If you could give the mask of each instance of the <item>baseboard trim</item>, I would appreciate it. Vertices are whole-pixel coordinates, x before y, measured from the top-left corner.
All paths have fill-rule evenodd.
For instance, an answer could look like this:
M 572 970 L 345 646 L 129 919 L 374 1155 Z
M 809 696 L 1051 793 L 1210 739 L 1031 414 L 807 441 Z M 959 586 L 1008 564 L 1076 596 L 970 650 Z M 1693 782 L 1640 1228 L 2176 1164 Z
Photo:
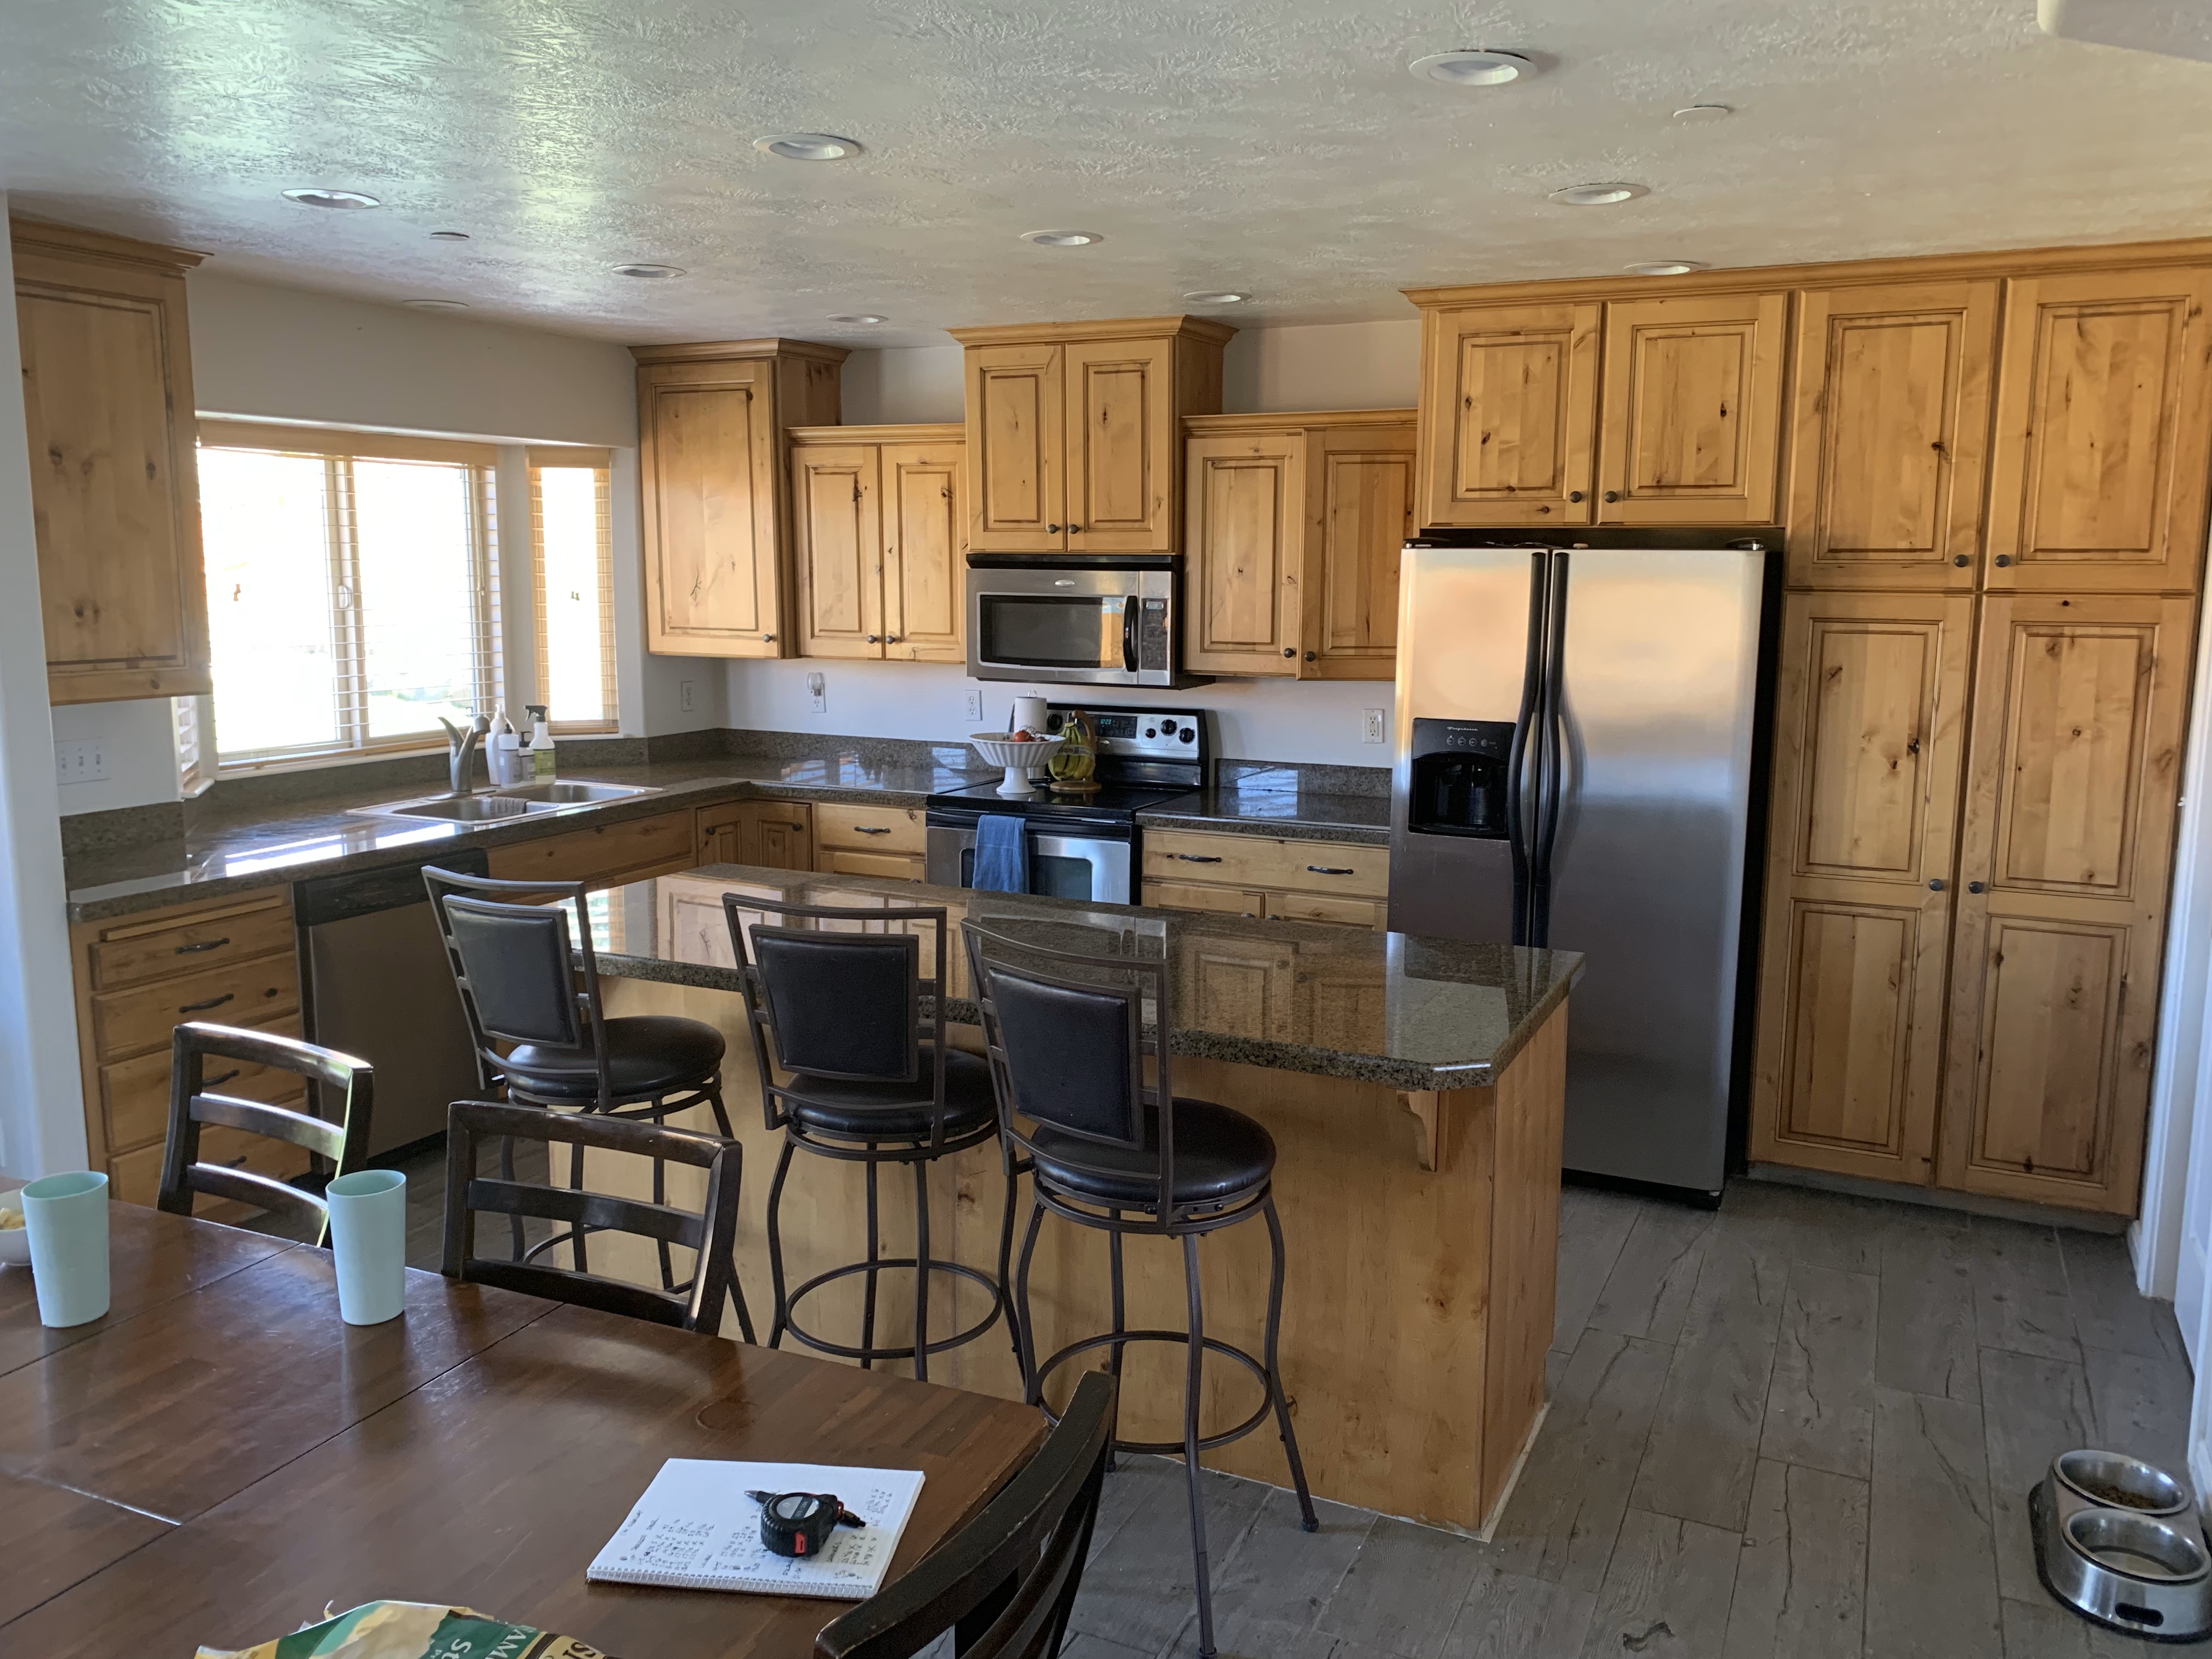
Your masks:
M 1842 1194 L 1888 1200 L 1951 1211 L 2113 1236 L 2124 1235 L 2133 1218 L 2080 1211 L 1987 1195 L 1894 1183 L 1771 1164 L 1753 1164 L 1741 1178 L 1838 1193 Z

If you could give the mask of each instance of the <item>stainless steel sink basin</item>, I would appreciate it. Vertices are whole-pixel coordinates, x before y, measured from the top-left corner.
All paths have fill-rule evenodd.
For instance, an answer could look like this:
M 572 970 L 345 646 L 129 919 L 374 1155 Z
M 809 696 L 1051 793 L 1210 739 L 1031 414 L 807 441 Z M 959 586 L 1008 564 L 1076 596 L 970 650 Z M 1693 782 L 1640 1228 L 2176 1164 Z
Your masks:
M 356 815 L 468 823 L 495 822 L 567 811 L 659 793 L 650 787 L 572 781 L 555 781 L 464 795 L 444 793 L 350 809 Z
M 523 800 L 533 810 L 542 810 L 547 806 L 583 805 L 629 799 L 658 792 L 648 787 L 580 781 L 550 781 L 511 787 L 492 792 L 496 799 Z

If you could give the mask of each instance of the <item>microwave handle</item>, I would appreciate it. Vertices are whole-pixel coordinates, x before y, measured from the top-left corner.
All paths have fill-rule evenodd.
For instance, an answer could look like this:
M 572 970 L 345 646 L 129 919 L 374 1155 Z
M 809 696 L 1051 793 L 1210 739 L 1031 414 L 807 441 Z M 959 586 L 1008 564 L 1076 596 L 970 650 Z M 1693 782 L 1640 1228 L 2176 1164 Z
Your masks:
M 1138 620 L 1139 603 L 1136 595 L 1124 596 L 1122 603 L 1122 647 L 1125 672 L 1134 673 L 1138 668 Z

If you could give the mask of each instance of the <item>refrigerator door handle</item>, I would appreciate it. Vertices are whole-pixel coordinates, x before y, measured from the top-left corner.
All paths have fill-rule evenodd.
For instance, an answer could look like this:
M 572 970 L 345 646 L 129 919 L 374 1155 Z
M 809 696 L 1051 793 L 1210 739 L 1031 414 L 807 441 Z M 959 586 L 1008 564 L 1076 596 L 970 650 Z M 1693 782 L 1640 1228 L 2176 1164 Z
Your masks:
M 1513 886 L 1511 944 L 1527 945 L 1532 871 L 1528 794 L 1523 780 L 1533 755 L 1540 760 L 1544 741 L 1540 727 L 1544 644 L 1547 635 L 1545 609 L 1549 588 L 1549 550 L 1537 550 L 1532 552 L 1523 683 L 1507 761 L 1505 810 Z
M 1569 579 L 1569 552 L 1560 549 L 1551 553 L 1546 593 L 1539 738 L 1541 745 L 1538 768 L 1540 794 L 1534 809 L 1535 831 L 1529 855 L 1530 867 L 1528 944 L 1537 948 L 1547 947 L 1553 860 L 1561 817 L 1561 798 L 1566 759 L 1564 702 L 1564 647 Z

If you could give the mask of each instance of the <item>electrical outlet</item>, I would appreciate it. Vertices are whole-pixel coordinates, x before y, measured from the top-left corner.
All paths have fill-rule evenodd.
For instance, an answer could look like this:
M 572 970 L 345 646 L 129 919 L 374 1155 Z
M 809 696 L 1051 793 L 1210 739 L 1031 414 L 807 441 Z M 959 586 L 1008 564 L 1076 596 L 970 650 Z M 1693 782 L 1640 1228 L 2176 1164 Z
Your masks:
M 58 781 L 64 785 L 82 783 L 107 780 L 110 776 L 103 738 L 56 739 L 55 747 Z
M 695 712 L 696 704 L 696 682 L 686 679 L 679 683 L 679 699 L 680 709 L 684 712 Z
M 979 690 L 970 690 L 966 693 L 965 704 L 965 717 L 971 726 L 979 725 L 983 718 L 983 693 Z
M 806 683 L 811 713 L 826 713 L 826 679 L 823 674 L 818 672 L 808 673 Z
M 1371 708 L 1364 710 L 1363 743 L 1369 744 L 1381 744 L 1385 741 L 1387 709 Z

